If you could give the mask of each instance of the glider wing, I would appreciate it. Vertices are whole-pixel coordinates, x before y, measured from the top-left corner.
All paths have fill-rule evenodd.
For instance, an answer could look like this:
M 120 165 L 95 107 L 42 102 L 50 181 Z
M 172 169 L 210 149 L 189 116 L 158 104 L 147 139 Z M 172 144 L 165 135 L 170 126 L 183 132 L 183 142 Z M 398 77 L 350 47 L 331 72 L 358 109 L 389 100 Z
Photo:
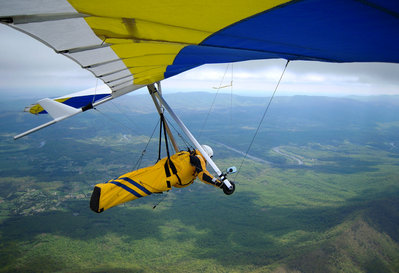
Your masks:
M 271 1 L 257 0 L 242 1 L 238 0 L 200 0 L 196 1 L 176 0 L 172 2 L 139 0 L 115 0 L 111 2 L 107 0 L 59 0 L 47 1 L 31 0 L 1 0 L 0 21 L 5 23 L 36 38 L 60 53 L 72 59 L 99 78 L 114 91 L 127 87 L 133 90 L 164 79 L 203 64 L 241 61 L 257 59 L 283 58 L 290 60 L 310 60 L 334 62 L 399 62 L 399 2 L 395 0 L 382 1 L 338 0 L 305 0 L 299 1 L 275 0 Z
M 81 67 L 90 71 L 111 89 L 113 98 L 173 76 L 203 64 L 233 62 L 260 59 L 282 58 L 289 60 L 304 60 L 330 62 L 384 62 L 399 63 L 399 2 L 395 0 L 378 1 L 374 0 L 220 0 L 176 0 L 172 1 L 156 0 L 68 0 L 0 0 L 0 21 L 37 39 L 53 49 L 57 53 L 62 54 L 78 63 Z M 34 113 L 40 113 L 44 110 L 40 105 L 29 110 Z M 81 104 L 70 106 L 78 108 L 84 107 L 85 103 Z M 78 100 L 84 98 L 74 98 L 63 102 Z

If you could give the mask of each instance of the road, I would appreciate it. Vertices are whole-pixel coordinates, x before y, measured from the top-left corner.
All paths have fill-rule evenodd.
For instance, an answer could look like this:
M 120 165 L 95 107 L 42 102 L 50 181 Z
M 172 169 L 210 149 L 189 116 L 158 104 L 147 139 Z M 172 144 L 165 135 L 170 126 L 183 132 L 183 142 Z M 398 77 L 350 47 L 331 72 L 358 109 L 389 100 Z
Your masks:
M 238 150 L 232 147 L 222 143 L 218 142 L 215 142 L 218 144 L 224 147 L 229 150 L 233 151 L 244 156 L 245 156 L 245 152 Z M 270 164 L 271 165 L 272 163 L 268 161 L 262 159 L 248 154 L 247 157 L 248 158 L 253 160 L 257 162 L 268 164 Z
M 288 154 L 283 152 L 278 148 L 280 147 L 274 147 L 272 150 L 277 153 L 281 155 L 289 158 L 297 162 L 299 166 L 300 165 L 303 165 L 303 161 L 300 158 L 293 155 Z

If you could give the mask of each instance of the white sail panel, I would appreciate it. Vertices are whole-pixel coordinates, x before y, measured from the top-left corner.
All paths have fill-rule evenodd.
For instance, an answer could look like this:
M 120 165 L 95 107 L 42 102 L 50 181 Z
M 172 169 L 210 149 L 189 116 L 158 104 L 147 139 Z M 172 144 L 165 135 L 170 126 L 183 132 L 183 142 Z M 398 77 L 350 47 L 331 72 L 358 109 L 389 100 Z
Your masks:
M 58 52 L 82 48 L 99 46 L 103 43 L 92 31 L 83 18 L 75 18 L 71 19 L 58 20 L 15 25 L 15 27 L 33 36 L 42 41 Z
M 1 5 L 0 14 L 1 17 L 9 16 L 28 15 L 46 14 L 65 13 L 73 13 L 73 12 L 77 13 L 77 11 L 70 5 L 68 1 L 64 0 L 39 0 L 41 1 L 33 0 L 0 0 L 0 7 Z
M 124 70 L 117 72 L 105 75 L 100 78 L 105 82 L 109 82 L 129 76 L 131 76 L 131 74 L 129 70 L 128 69 L 124 69 Z
M 65 55 L 76 61 L 84 67 L 85 67 L 101 63 L 104 63 L 120 59 L 115 53 L 109 46 L 105 46 L 107 47 L 103 47 L 85 50 L 79 52 L 69 53 L 65 53 Z
M 91 66 L 86 68 L 93 73 L 98 77 L 103 76 L 101 75 L 109 74 L 113 72 L 120 71 L 126 69 L 126 66 L 122 60 L 112 62 L 98 65 Z

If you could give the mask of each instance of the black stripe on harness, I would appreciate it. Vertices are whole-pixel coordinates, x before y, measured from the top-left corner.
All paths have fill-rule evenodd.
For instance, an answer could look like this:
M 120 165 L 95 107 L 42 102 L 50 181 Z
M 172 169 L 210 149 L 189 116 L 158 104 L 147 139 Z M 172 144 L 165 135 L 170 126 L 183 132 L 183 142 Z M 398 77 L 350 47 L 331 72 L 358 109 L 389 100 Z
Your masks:
M 164 166 L 166 177 L 170 177 L 171 175 L 169 168 L 171 169 L 173 174 L 176 175 L 177 178 L 180 185 L 182 185 L 181 179 L 180 178 L 177 173 L 177 170 L 174 164 L 171 159 L 168 158 L 166 161 Z M 170 189 L 170 183 L 168 180 L 167 183 L 169 183 L 168 186 Z
M 170 168 L 171 168 L 173 174 L 177 175 L 177 170 L 174 164 L 171 159 L 168 159 Z
M 169 159 L 167 159 L 164 165 L 164 166 L 166 177 L 170 177 L 171 175 L 169 168 L 169 167 L 168 163 Z
M 170 168 L 171 168 L 173 174 L 176 175 L 176 176 L 178 180 L 180 185 L 182 185 L 181 179 L 180 178 L 177 173 L 177 170 L 172 160 L 170 159 L 168 159 Z
M 175 174 L 178 179 L 180 185 L 182 185 L 181 179 L 180 178 L 177 173 Z

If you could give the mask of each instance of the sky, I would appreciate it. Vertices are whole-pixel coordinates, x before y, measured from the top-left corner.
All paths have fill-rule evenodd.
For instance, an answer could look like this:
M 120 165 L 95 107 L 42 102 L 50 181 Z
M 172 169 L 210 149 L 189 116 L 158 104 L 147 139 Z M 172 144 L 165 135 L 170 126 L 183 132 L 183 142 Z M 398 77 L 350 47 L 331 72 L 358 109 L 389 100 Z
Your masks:
M 0 94 L 17 98 L 29 96 L 33 98 L 55 97 L 91 88 L 101 84 L 90 72 L 83 69 L 73 61 L 59 54 L 32 38 L 6 26 L 0 24 L 0 90 Z M 342 64 L 296 61 L 290 62 L 278 88 L 277 95 L 283 96 L 292 95 L 347 96 L 351 95 L 399 95 L 399 64 L 377 63 L 356 63 Z M 229 85 L 233 82 L 232 86 L 221 88 L 219 92 L 233 93 L 238 95 L 261 96 L 268 96 L 272 94 L 283 71 L 286 60 L 275 60 L 253 61 L 228 64 L 205 65 L 180 74 L 162 82 L 162 88 L 165 93 L 195 91 L 216 92 L 216 87 Z M 144 90 L 135 92 L 138 93 L 147 92 Z

